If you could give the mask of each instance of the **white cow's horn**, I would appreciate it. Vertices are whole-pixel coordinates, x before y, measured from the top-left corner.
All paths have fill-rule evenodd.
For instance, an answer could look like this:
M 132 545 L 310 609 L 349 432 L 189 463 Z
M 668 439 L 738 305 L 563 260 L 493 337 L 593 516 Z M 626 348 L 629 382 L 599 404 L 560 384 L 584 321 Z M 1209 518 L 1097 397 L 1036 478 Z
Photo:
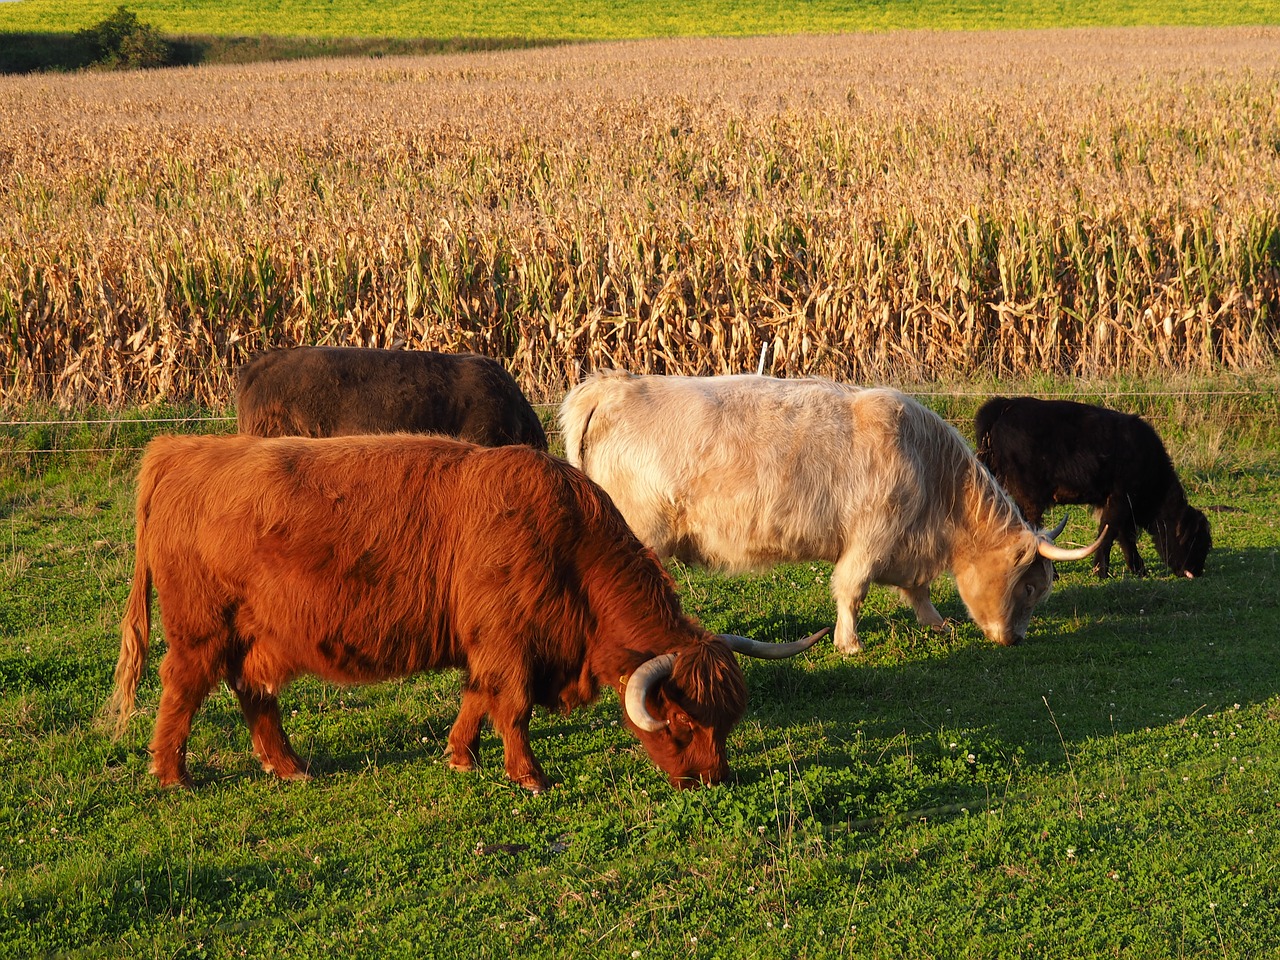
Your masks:
M 830 627 L 825 627 L 804 639 L 782 643 L 771 643 L 731 634 L 721 634 L 717 635 L 733 652 L 761 659 L 782 659 L 794 656 L 807 650 L 830 631 Z
M 1107 533 L 1107 527 L 1104 526 L 1097 539 L 1091 544 L 1087 546 L 1073 549 L 1058 547 L 1049 540 L 1043 538 L 1039 540 L 1037 549 L 1040 555 L 1052 561 L 1072 561 L 1084 559 L 1090 556 L 1098 549 Z
M 648 732 L 653 732 L 661 729 L 667 725 L 667 721 L 654 718 L 649 712 L 646 705 L 646 697 L 650 686 L 671 674 L 677 655 L 670 653 L 653 657 L 636 669 L 629 679 L 626 685 L 624 704 L 627 715 L 637 727 Z

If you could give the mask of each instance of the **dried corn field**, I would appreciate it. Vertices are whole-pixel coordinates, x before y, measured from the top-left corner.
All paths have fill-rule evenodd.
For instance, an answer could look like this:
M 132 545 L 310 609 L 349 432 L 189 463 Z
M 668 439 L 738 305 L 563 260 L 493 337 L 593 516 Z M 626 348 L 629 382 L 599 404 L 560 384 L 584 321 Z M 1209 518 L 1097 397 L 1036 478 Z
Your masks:
M 554 397 L 583 370 L 611 364 L 641 371 L 716 373 L 754 369 L 767 343 L 767 368 L 780 375 L 815 373 L 856 380 L 1254 370 L 1275 364 L 1280 321 L 1280 29 L 1120 30 L 666 41 L 440 57 L 0 79 L 0 310 L 4 404 L 141 404 L 164 399 L 226 404 L 238 363 L 269 345 L 318 342 L 473 350 L 504 358 L 534 399 Z

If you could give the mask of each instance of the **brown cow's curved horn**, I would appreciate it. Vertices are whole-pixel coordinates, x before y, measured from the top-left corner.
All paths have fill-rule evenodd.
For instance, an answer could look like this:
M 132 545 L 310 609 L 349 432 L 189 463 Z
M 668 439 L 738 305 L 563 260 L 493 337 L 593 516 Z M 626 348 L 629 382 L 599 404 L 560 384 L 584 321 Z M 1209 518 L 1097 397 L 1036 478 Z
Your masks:
M 650 686 L 671 674 L 677 655 L 669 653 L 651 658 L 636 669 L 629 679 L 626 685 L 624 704 L 627 715 L 637 727 L 647 732 L 653 732 L 661 729 L 667 725 L 667 721 L 654 718 L 649 712 L 646 705 L 646 697 Z
M 1069 517 L 1069 513 L 1064 515 L 1059 524 L 1050 530 L 1041 531 L 1041 535 L 1049 541 L 1055 541 L 1065 528 Z
M 819 640 L 830 632 L 831 627 L 825 627 L 804 639 L 782 643 L 771 643 L 731 634 L 721 634 L 717 635 L 733 652 L 761 659 L 782 659 L 791 657 L 803 652 L 811 647 Z
M 1058 547 L 1049 540 L 1041 538 L 1038 543 L 1038 553 L 1042 556 L 1053 561 L 1071 561 L 1084 559 L 1090 556 L 1100 547 L 1107 532 L 1108 528 L 1104 526 L 1098 537 L 1092 544 L 1080 548 L 1070 549 Z

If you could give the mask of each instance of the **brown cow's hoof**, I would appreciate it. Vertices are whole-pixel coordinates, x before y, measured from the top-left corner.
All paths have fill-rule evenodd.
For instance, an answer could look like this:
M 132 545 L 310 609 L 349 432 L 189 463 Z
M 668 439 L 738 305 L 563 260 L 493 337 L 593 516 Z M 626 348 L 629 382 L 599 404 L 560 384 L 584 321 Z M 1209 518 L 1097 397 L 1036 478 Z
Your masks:
M 309 781 L 313 778 L 308 769 L 304 766 L 291 766 L 287 768 L 278 768 L 270 764 L 263 764 L 263 769 L 266 773 L 273 774 L 280 779 L 290 781 Z
M 307 763 L 291 751 L 286 749 L 280 752 L 276 759 L 263 753 L 255 753 L 264 772 L 275 775 L 282 780 L 303 781 L 312 779 Z
M 855 634 L 852 638 L 848 639 L 838 636 L 834 641 L 835 649 L 840 653 L 846 655 L 854 655 L 862 652 L 864 648 L 862 643 Z
M 455 752 L 452 747 L 447 747 L 444 756 L 450 769 L 462 772 L 473 772 L 476 768 L 476 764 L 475 759 L 471 756 L 469 751 L 464 753 Z
M 543 777 L 529 775 L 515 780 L 518 784 L 528 790 L 535 795 L 545 792 L 551 788 L 551 784 Z
M 162 771 L 153 764 L 149 771 L 159 779 L 161 787 L 167 789 L 172 788 L 193 789 L 193 781 L 185 769 L 174 771 Z

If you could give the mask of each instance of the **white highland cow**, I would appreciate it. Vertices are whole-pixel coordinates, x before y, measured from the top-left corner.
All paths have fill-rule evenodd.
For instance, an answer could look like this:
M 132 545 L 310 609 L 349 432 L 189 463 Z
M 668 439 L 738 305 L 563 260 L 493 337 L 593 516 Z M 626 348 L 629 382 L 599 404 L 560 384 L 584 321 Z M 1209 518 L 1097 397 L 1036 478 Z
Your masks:
M 957 431 L 938 416 L 899 391 L 882 388 L 863 389 L 818 379 L 783 380 L 760 376 L 688 377 L 640 376 L 610 370 L 591 376 L 569 392 L 559 412 L 568 458 L 609 493 L 635 533 L 660 555 L 728 571 L 766 568 L 781 561 L 833 561 L 831 588 L 837 607 L 835 648 L 848 655 L 862 650 L 857 634 L 857 612 L 872 582 L 897 586 L 923 625 L 941 627 L 944 621 L 928 597 L 930 582 L 949 569 L 971 617 L 994 643 L 1011 646 L 1024 638 L 1034 606 L 1051 591 L 1052 560 L 1079 560 L 1091 555 L 1099 543 L 1073 550 L 1056 547 L 1050 534 L 1030 528 Z

